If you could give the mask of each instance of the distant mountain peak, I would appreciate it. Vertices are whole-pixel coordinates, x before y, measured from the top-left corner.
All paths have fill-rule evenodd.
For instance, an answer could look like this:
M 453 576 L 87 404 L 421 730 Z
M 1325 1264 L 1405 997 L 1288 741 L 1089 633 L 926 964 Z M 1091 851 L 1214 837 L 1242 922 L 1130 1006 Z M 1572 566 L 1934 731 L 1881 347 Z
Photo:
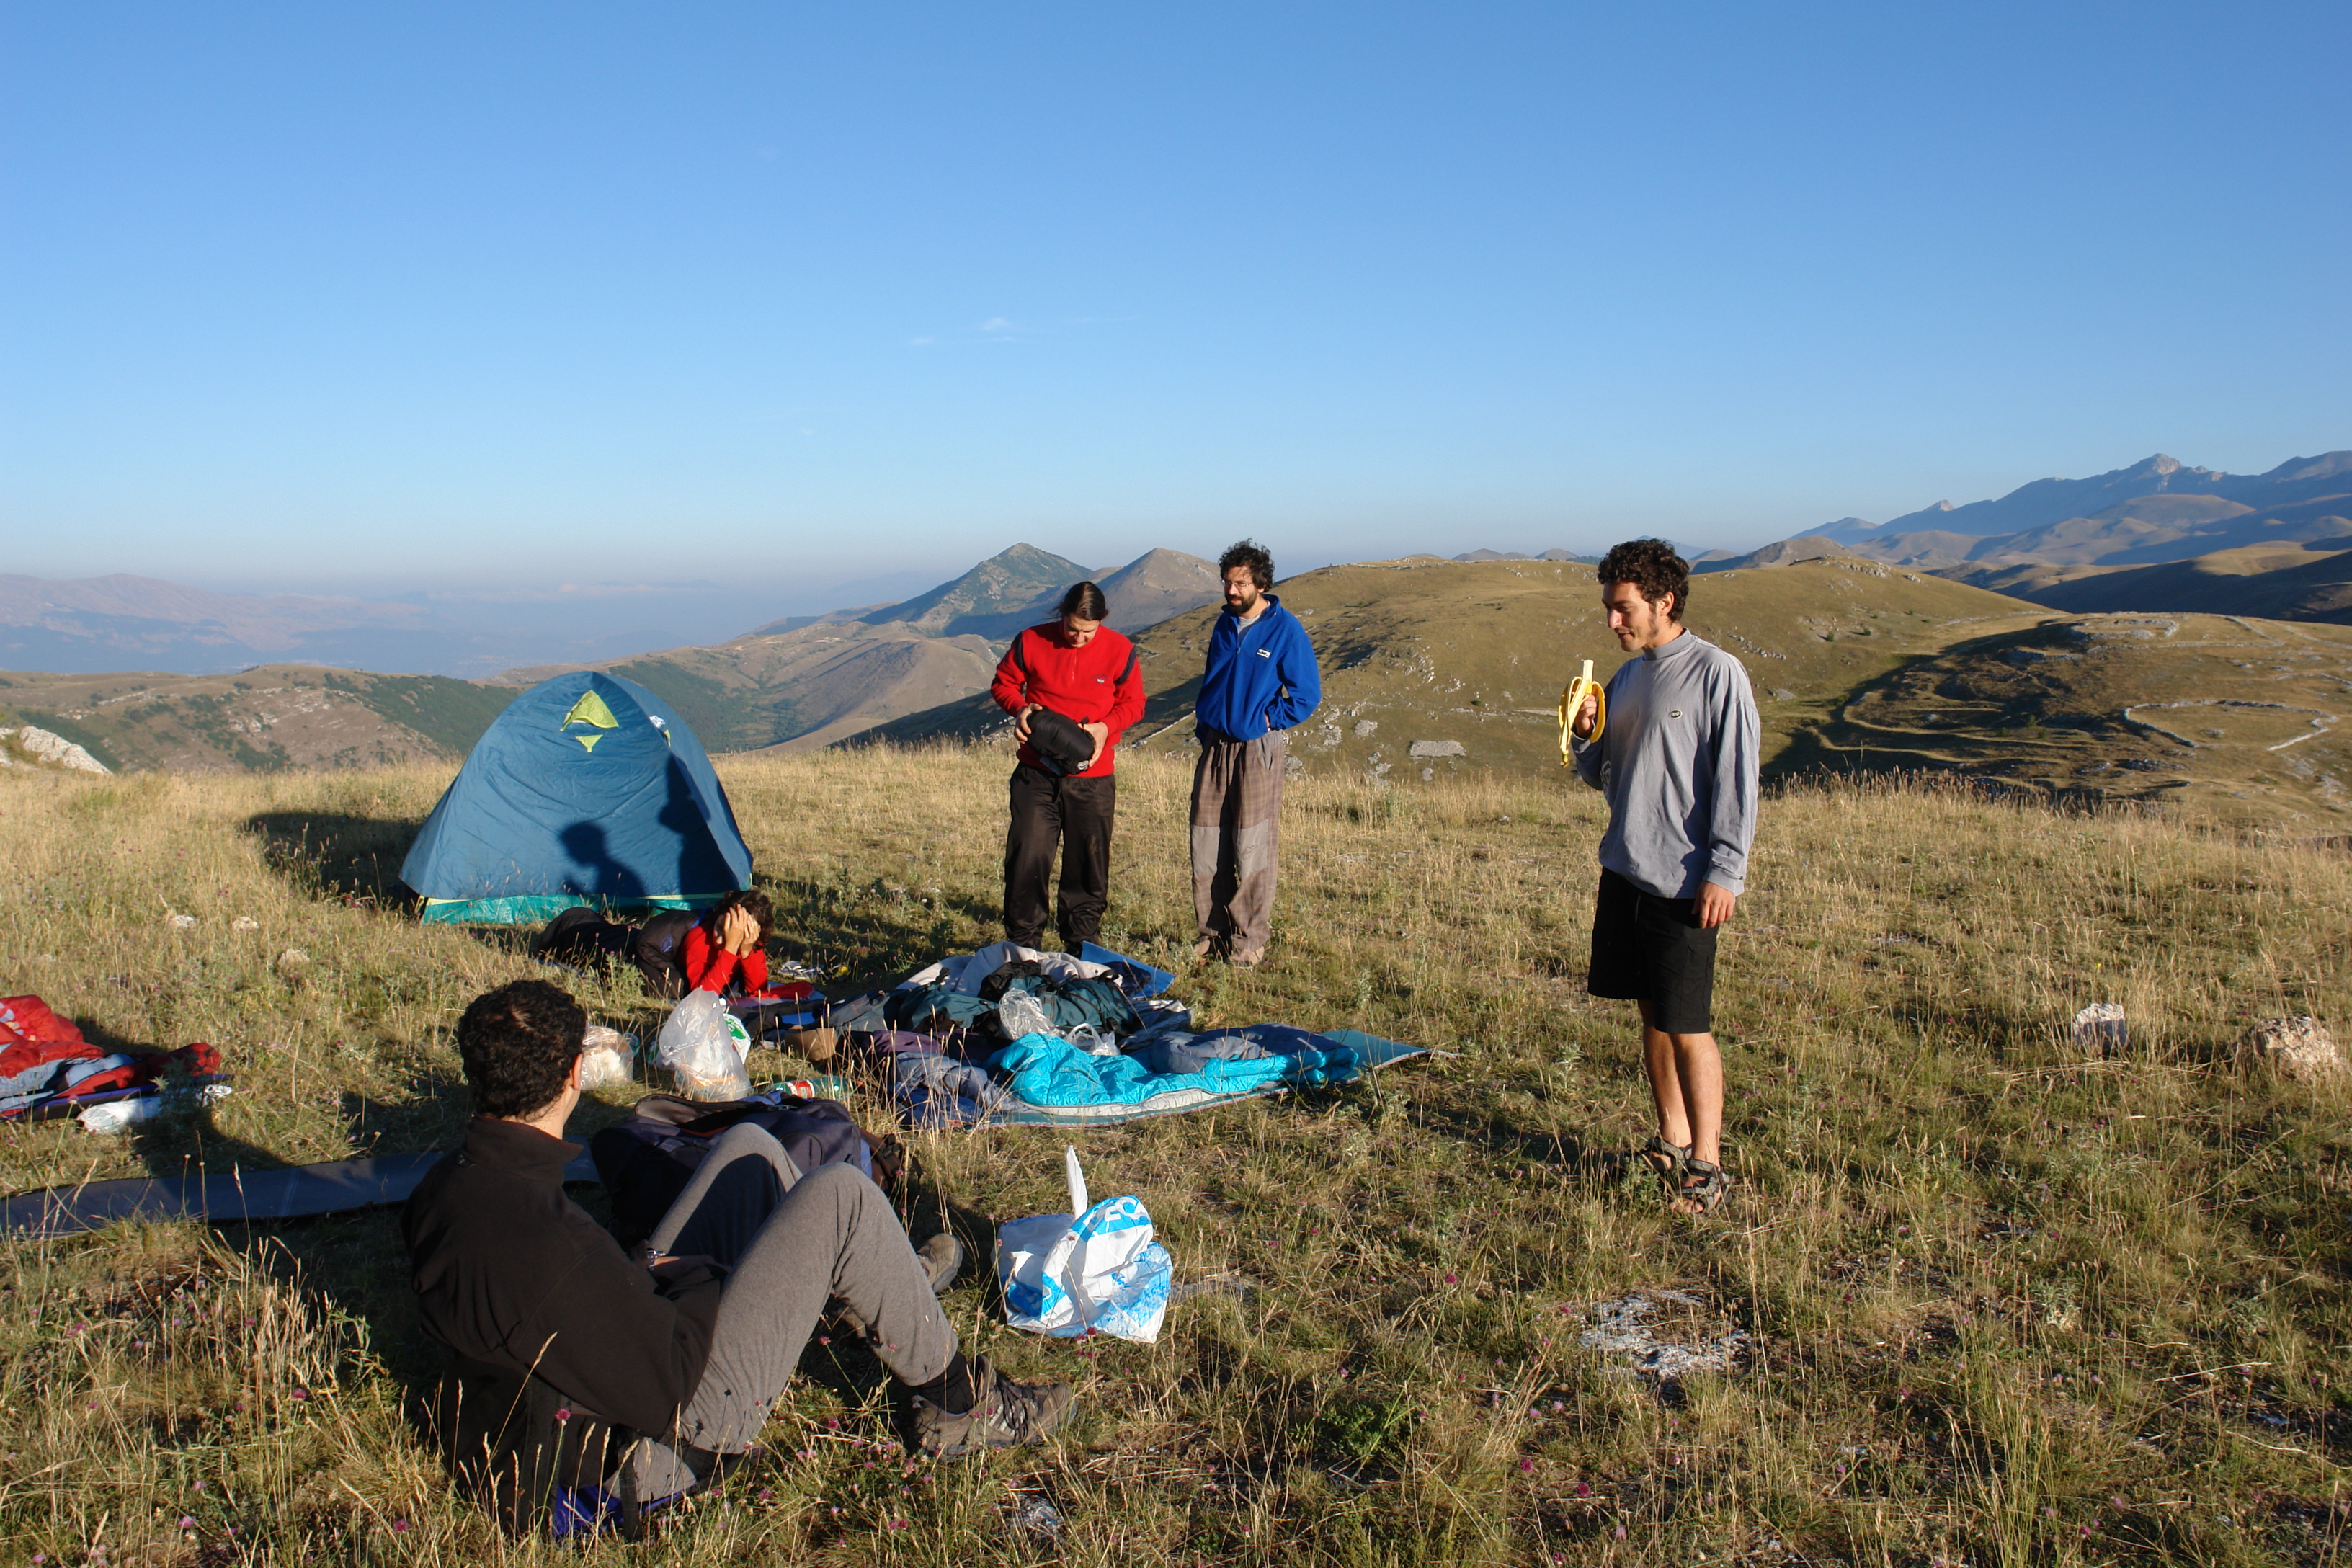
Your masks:
M 972 631 L 985 637 L 1003 637 L 1018 629 L 1037 602 L 1092 575 L 1088 567 L 1023 542 L 1015 544 L 953 579 L 911 599 L 860 617 L 867 624 L 905 623 L 929 636 L 952 636 Z

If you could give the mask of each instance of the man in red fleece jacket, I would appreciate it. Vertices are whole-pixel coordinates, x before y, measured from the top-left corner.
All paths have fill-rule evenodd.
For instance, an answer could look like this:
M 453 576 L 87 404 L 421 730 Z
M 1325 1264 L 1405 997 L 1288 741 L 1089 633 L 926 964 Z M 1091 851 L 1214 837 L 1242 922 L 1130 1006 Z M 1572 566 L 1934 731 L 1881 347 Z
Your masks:
M 1115 816 L 1114 751 L 1124 731 L 1142 716 L 1145 694 L 1132 643 L 1105 625 L 1108 605 L 1097 584 L 1074 584 L 1061 602 L 1059 620 L 1021 631 L 996 670 L 991 696 L 1015 719 L 1020 758 L 1010 782 L 1011 814 L 1005 850 L 1004 921 L 1007 938 L 1027 948 L 1039 945 L 1049 910 L 1049 886 L 1058 840 L 1062 855 L 1056 928 L 1068 952 L 1097 937 L 1108 890 L 1109 852 Z M 1096 742 L 1093 755 L 1084 765 L 1066 770 L 1032 745 L 1031 720 L 1042 709 L 1076 721 Z

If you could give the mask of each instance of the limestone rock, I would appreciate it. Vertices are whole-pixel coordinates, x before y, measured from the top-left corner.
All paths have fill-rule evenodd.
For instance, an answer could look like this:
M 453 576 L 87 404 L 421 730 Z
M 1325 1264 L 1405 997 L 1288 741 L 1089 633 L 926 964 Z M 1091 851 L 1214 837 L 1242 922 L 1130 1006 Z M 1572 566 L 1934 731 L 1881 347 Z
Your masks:
M 1431 759 L 1464 756 L 1467 753 L 1463 743 L 1456 741 L 1434 741 L 1423 740 L 1412 742 L 1408 752 L 1413 759 Z
M 2124 1009 L 2115 1003 L 2095 1003 L 2081 1009 L 2072 1020 L 2070 1033 L 2074 1048 L 2090 1058 L 2122 1056 L 2128 1043 L 2127 1025 Z
M 2327 1030 L 2313 1016 L 2273 1017 L 2259 1021 L 2240 1042 L 2237 1055 L 2242 1064 L 2266 1066 L 2281 1077 L 2297 1082 L 2315 1082 L 2341 1077 L 2348 1070 L 2347 1062 Z
M 31 725 L 13 730 L 0 730 L 0 738 L 12 738 L 20 749 L 37 760 L 53 766 L 100 774 L 110 774 L 111 770 L 98 761 L 84 748 L 47 731 Z

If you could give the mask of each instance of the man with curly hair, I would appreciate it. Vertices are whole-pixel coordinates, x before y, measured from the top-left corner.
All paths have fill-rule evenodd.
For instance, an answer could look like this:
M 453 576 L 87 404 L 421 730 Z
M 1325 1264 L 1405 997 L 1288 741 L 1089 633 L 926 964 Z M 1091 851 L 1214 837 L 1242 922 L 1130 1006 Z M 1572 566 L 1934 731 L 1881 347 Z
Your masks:
M 1725 1079 L 1710 1017 L 1717 932 L 1743 890 L 1758 804 L 1759 721 L 1746 669 L 1734 656 L 1685 630 L 1689 581 L 1686 563 L 1663 540 L 1643 539 L 1618 544 L 1597 569 L 1609 627 L 1631 658 L 1607 682 L 1604 706 L 1589 696 L 1570 721 L 1579 774 L 1608 799 L 1609 821 L 1598 851 L 1601 868 L 1591 944 L 1591 994 L 1636 1001 L 1659 1131 L 1643 1150 L 1680 1213 L 1713 1213 L 1730 1186 L 1720 1152 Z
M 403 1221 L 423 1326 L 451 1355 L 436 1409 L 446 1455 L 460 1481 L 514 1531 L 635 1530 L 645 1507 L 700 1488 L 753 1446 L 829 1300 L 855 1315 L 882 1362 L 908 1391 L 919 1446 L 940 1457 L 1038 1440 L 1068 1417 L 1073 1394 L 1067 1384 L 1022 1384 L 963 1355 L 938 1297 L 962 1259 L 951 1237 L 913 1249 L 888 1198 L 856 1167 L 832 1163 L 804 1174 L 763 1128 L 738 1125 L 719 1138 L 638 1259 L 563 1193 L 574 1148 L 561 1134 L 578 1101 L 586 1014 L 565 992 L 544 981 L 522 980 L 477 997 L 459 1020 L 457 1040 L 475 1111 L 460 1148 L 429 1170 L 407 1203 Z
M 1251 968 L 1263 961 L 1270 937 L 1278 856 L 1280 798 L 1288 761 L 1285 731 L 1303 722 L 1320 702 L 1321 689 L 1315 652 L 1300 621 L 1267 591 L 1274 582 L 1274 560 L 1263 547 L 1247 539 L 1230 547 L 1219 560 L 1225 609 L 1213 625 L 1195 710 L 1196 735 L 1201 750 L 1192 797 L 1191 856 L 1198 929 L 1195 956 L 1223 958 L 1235 967 Z

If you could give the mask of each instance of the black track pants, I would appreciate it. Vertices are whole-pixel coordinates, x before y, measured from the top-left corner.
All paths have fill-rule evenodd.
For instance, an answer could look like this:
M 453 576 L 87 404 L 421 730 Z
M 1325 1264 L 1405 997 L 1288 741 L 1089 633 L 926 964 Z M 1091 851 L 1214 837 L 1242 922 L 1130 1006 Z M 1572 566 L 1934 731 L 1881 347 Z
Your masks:
M 1065 949 L 1075 953 L 1083 942 L 1096 940 L 1108 898 L 1110 847 L 1115 819 L 1116 777 L 1059 777 L 1024 763 L 1015 768 L 1009 785 L 1011 815 L 1005 847 L 1003 914 L 1007 938 L 1022 945 L 1038 948 L 1049 911 L 1051 881 L 1057 840 L 1062 852 L 1057 926 Z

